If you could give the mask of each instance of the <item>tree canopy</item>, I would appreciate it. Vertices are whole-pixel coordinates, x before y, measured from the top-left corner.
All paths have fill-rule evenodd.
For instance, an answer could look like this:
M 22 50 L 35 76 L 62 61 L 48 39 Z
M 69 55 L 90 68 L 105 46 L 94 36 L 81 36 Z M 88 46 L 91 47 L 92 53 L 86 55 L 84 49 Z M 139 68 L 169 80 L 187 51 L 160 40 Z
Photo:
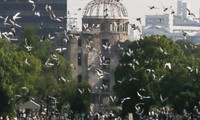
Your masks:
M 13 115 L 14 109 L 15 104 L 18 104 L 34 98 L 38 101 L 43 101 L 43 103 L 47 104 L 49 103 L 45 102 L 51 98 L 55 98 L 58 102 L 57 107 L 60 111 L 67 102 L 71 105 L 78 104 L 73 101 L 76 99 L 78 93 L 77 92 L 79 85 L 76 81 L 72 79 L 72 73 L 70 63 L 63 55 L 56 51 L 56 40 L 51 40 L 41 41 L 35 34 L 36 30 L 32 27 L 24 29 L 23 38 L 24 39 L 16 43 L 11 42 L 6 39 L 1 39 L 0 42 L 0 95 L 0 113 L 4 115 Z M 82 98 L 86 104 L 83 104 L 84 107 L 88 107 L 88 101 L 90 101 L 90 97 Z M 89 88 L 89 84 L 83 85 L 83 89 Z M 79 110 L 77 107 L 74 111 Z M 48 106 L 50 110 L 51 106 Z
M 113 87 L 118 97 L 122 100 L 128 97 L 131 99 L 127 99 L 122 104 L 124 115 L 131 111 L 135 116 L 139 116 L 141 114 L 148 114 L 149 110 L 153 109 L 155 107 L 169 106 L 178 112 L 182 112 L 183 108 L 185 108 L 190 111 L 194 105 L 198 103 L 199 97 L 199 88 L 198 86 L 199 82 L 198 78 L 199 78 L 200 73 L 198 72 L 200 64 L 200 59 L 193 55 L 186 54 L 182 46 L 164 36 L 153 35 L 153 36 L 146 37 L 142 40 L 132 42 L 128 48 L 122 54 L 121 58 L 120 63 L 116 69 L 115 74 L 115 79 L 116 85 Z M 137 110 L 138 106 L 140 106 L 140 110 Z

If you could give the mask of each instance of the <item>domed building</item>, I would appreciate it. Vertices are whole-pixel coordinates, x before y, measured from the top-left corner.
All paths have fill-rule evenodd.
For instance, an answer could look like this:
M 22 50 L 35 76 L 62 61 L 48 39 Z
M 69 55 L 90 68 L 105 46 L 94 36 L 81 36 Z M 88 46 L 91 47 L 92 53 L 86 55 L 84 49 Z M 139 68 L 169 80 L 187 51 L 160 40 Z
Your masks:
M 123 4 L 118 1 L 120 0 L 94 0 L 92 1 L 86 5 L 83 11 L 82 26 L 82 30 L 85 31 L 93 31 L 91 32 L 99 31 L 102 37 L 103 35 L 106 39 L 110 37 L 105 37 L 105 35 L 107 36 L 111 34 L 114 37 L 115 41 L 118 40 L 126 40 L 128 37 L 128 16 L 127 11 L 123 5 Z
M 102 107 L 110 104 L 110 96 L 114 96 L 113 86 L 115 83 L 114 76 L 114 72 L 119 62 L 120 56 L 120 49 L 118 48 L 119 44 L 124 43 L 128 38 L 128 16 L 127 11 L 123 5 L 119 0 L 93 0 L 87 4 L 83 10 L 82 25 L 82 30 L 79 34 L 77 38 L 77 35 L 73 38 L 77 40 L 71 40 L 69 54 L 70 52 L 70 60 L 75 68 L 73 72 L 74 79 L 76 79 L 80 82 L 87 80 L 92 87 L 93 100 L 91 101 L 94 103 L 102 106 Z

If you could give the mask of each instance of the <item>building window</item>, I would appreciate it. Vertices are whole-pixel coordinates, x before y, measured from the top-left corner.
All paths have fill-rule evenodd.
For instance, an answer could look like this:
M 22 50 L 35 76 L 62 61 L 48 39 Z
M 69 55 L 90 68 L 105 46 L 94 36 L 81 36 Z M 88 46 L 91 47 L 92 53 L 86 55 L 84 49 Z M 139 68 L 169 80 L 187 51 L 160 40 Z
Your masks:
M 101 23 L 101 27 L 100 25 L 101 28 L 101 31 L 105 31 L 105 23 Z
M 77 77 L 78 79 L 78 83 L 81 83 L 82 81 L 82 75 L 80 73 Z
M 111 49 L 112 45 L 109 41 L 109 39 L 102 39 L 102 43 L 101 47 L 102 45 L 101 49 L 103 53 L 103 54 L 107 55 L 110 54 Z
M 110 67 L 110 58 L 105 58 L 105 60 L 103 62 L 102 69 L 105 70 L 109 69 Z
M 82 64 L 82 54 L 80 53 L 78 53 L 78 65 L 81 66 Z
M 113 24 L 111 23 L 109 23 L 109 31 L 113 31 Z
M 78 38 L 78 47 L 81 47 L 82 45 L 82 39 L 80 38 Z
M 109 91 L 110 89 L 110 80 L 108 79 L 103 79 L 102 82 L 102 90 L 105 91 Z
M 109 39 L 102 39 L 102 45 L 107 45 L 105 44 L 109 42 Z

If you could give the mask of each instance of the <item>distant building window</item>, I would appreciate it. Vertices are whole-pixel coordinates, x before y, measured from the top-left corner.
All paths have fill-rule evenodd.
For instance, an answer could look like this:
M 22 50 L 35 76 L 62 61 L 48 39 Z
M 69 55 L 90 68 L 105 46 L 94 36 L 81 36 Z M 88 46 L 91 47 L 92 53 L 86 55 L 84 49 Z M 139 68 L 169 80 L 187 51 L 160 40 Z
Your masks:
M 105 31 L 105 23 L 101 23 L 101 27 L 100 25 L 101 31 Z
M 106 45 L 109 41 L 109 39 L 102 39 L 102 45 Z
M 108 79 L 103 79 L 102 82 L 102 90 L 105 91 L 109 91 L 110 89 L 110 80 Z
M 113 31 L 113 23 L 109 23 L 109 31 Z
M 78 65 L 81 66 L 82 64 L 82 54 L 80 53 L 78 53 Z
M 82 75 L 80 73 L 77 77 L 78 79 L 78 83 L 81 83 L 82 81 Z
M 82 39 L 80 38 L 78 38 L 78 47 L 81 47 L 82 45 Z
M 104 59 L 102 69 L 105 70 L 110 68 L 110 58 L 105 58 L 105 61 Z
M 109 41 L 109 39 L 102 39 L 102 40 L 101 44 L 102 43 L 101 47 L 102 45 L 102 49 L 104 52 L 105 50 L 107 54 L 108 49 L 110 52 L 111 44 Z

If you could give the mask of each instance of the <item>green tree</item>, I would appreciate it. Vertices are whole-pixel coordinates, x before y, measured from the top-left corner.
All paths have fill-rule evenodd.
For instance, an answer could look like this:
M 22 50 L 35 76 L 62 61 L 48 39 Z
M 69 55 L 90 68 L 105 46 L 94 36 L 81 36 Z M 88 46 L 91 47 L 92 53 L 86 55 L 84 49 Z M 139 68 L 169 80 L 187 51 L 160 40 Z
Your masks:
M 184 52 L 186 54 L 184 55 L 190 56 L 191 56 L 191 55 L 196 57 L 200 57 L 200 49 L 199 45 L 196 45 L 190 41 L 186 40 L 180 40 L 176 41 L 177 45 L 178 43 Z
M 3 100 L 7 102 L 7 106 L 8 104 L 13 107 L 17 99 L 16 100 L 16 96 L 20 96 L 20 98 L 28 97 L 26 96 L 33 91 L 34 91 L 34 87 L 33 85 L 36 80 L 37 76 L 40 74 L 41 70 L 41 65 L 40 61 L 33 56 L 23 51 L 17 51 L 17 46 L 12 44 L 8 41 L 4 39 L 3 38 L 0 42 L 1 45 L 3 45 L 0 49 L 0 60 L 1 68 L 0 66 L 1 74 L 0 76 L 1 80 L 0 84 L 2 96 L 1 100 L 2 99 L 4 99 L 3 96 L 6 96 L 5 100 Z M 12 109 L 8 109 L 11 111 L 5 111 L 8 115 L 8 113 L 12 114 L 13 112 L 13 110 Z M 22 87 L 26 87 L 28 91 L 24 91 L 22 88 Z M 3 110 L 6 108 L 0 108 Z M 27 63 L 25 62 L 27 59 Z
M 58 110 L 62 111 L 63 110 L 63 106 L 70 104 L 70 105 L 73 104 L 77 93 L 76 91 L 78 86 L 76 82 L 72 78 L 72 73 L 70 63 L 67 59 L 66 57 L 56 51 L 55 51 L 57 43 L 55 43 L 59 40 L 51 40 L 40 41 L 35 35 L 36 30 L 33 28 L 26 28 L 23 35 L 25 40 L 29 43 L 28 44 L 32 46 L 31 54 L 40 60 L 42 64 L 41 70 L 42 68 L 42 70 L 38 78 L 38 81 L 35 83 L 37 95 L 40 98 L 44 101 L 46 101 L 49 97 L 50 96 L 57 98 L 58 103 L 57 106 Z M 49 65 L 48 63 L 55 64 L 53 65 Z M 20 43 L 24 45 L 24 42 Z
M 146 37 L 142 40 L 132 42 L 128 48 L 122 55 L 121 60 L 119 65 L 116 69 L 115 74 L 116 86 L 115 84 L 114 89 L 120 100 L 127 97 L 132 98 L 127 100 L 122 104 L 124 115 L 130 112 L 134 113 L 134 116 L 138 116 L 138 114 L 135 105 L 138 105 L 138 103 L 145 103 L 139 105 L 144 110 L 144 114 L 147 114 L 149 110 L 153 107 L 161 107 L 167 105 L 174 107 L 175 109 L 179 111 L 183 108 L 194 104 L 198 94 L 195 92 L 199 89 L 196 85 L 196 88 L 192 87 L 200 74 L 193 71 L 192 73 L 188 72 L 189 66 L 194 69 L 198 69 L 199 63 L 199 59 L 194 57 L 190 57 L 185 55 L 181 47 L 177 44 L 164 36 L 154 36 Z M 161 101 L 160 96 L 167 98 L 166 101 Z M 141 96 L 151 97 L 149 98 L 141 98 Z M 183 103 L 179 102 L 184 99 Z
M 64 106 L 68 105 L 72 107 L 74 111 L 79 112 L 89 112 L 90 97 L 91 93 L 85 92 L 80 98 L 80 94 L 81 93 L 77 92 L 78 88 L 85 89 L 85 91 L 90 88 L 89 84 L 83 83 L 78 84 L 77 82 L 72 79 L 72 70 L 70 63 L 64 55 L 59 53 L 55 51 L 56 45 L 56 39 L 51 41 L 40 41 L 36 35 L 36 31 L 33 27 L 29 27 L 24 29 L 23 34 L 24 39 L 15 44 L 13 44 L 9 41 L 3 38 L 0 42 L 0 96 L 0 101 L 2 101 L 0 104 L 0 113 L 5 115 L 8 114 L 13 114 L 14 105 L 21 102 L 25 102 L 33 97 L 46 103 L 49 98 L 55 97 L 58 102 L 55 106 L 61 111 L 63 110 Z M 79 106 L 80 109 L 75 108 L 74 106 Z M 79 104 L 79 99 L 81 100 L 81 104 Z
M 89 84 L 86 82 L 81 82 L 80 84 L 79 82 L 76 90 L 76 93 L 71 105 L 71 108 L 74 113 L 89 113 L 90 109 L 91 92 L 91 88 Z

